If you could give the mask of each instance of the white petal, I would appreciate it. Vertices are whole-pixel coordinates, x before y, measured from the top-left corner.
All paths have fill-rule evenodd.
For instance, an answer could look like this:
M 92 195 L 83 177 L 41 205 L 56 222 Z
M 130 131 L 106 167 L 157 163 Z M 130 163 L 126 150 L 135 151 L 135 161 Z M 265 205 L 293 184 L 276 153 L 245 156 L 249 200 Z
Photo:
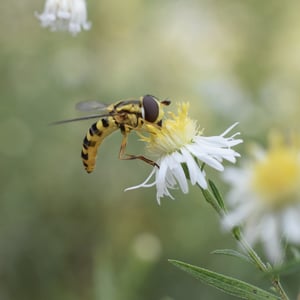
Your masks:
M 130 187 L 125 189 L 124 191 L 127 191 L 143 187 L 149 187 L 154 186 L 156 182 L 155 181 L 152 183 L 148 184 L 148 182 L 151 178 L 155 172 L 155 168 L 154 167 L 150 174 L 143 183 L 140 184 L 135 186 Z
M 52 31 L 63 30 L 67 30 L 74 35 L 81 31 L 82 28 L 86 30 L 90 29 L 90 22 L 87 22 L 87 15 L 86 4 L 85 0 L 59 0 L 61 1 L 53 0 L 47 0 L 42 14 L 35 13 L 37 17 L 41 22 L 42 27 L 49 27 Z
M 193 155 L 197 158 L 211 167 L 217 170 L 222 171 L 224 168 L 222 164 L 215 159 L 211 157 L 205 153 L 203 153 L 201 149 L 195 144 L 189 144 L 191 145 L 186 145 L 186 147 L 190 152 Z
M 183 193 L 188 193 L 188 185 L 187 181 L 186 176 L 181 165 L 182 164 L 178 164 L 173 167 L 175 168 L 172 168 L 172 173 L 173 175 L 176 179 Z
M 232 229 L 235 225 L 236 226 L 243 224 L 246 219 L 252 214 L 255 208 L 253 204 L 254 203 L 248 202 L 244 203 L 243 203 L 237 207 L 229 213 L 224 217 L 224 225 L 227 226 L 228 229 Z
M 262 220 L 263 226 L 261 233 L 261 237 L 266 253 L 271 261 L 271 262 L 275 263 L 279 263 L 282 259 L 283 258 L 283 254 L 282 247 L 280 239 L 280 231 L 279 227 L 278 220 L 275 215 L 269 214 L 264 216 Z
M 284 235 L 288 242 L 299 244 L 300 242 L 300 212 L 298 207 L 291 207 L 285 211 L 282 216 L 283 227 L 283 231 Z
M 166 177 L 168 166 L 168 157 L 166 157 L 160 160 L 160 167 L 157 171 L 156 169 L 156 184 L 157 190 L 159 194 L 163 194 L 164 188 L 165 190 L 166 183 L 165 179 Z
M 228 133 L 235 127 L 240 123 L 237 122 L 232 125 L 221 134 L 221 136 L 224 136 Z
M 192 184 L 192 185 L 196 185 L 195 184 L 197 180 L 198 170 L 199 168 L 195 161 L 195 160 L 191 154 L 184 148 L 182 148 L 181 151 L 188 169 L 190 180 Z
M 245 219 L 244 233 L 246 239 L 249 244 L 254 245 L 260 238 L 260 234 L 262 230 L 261 217 L 261 216 L 255 213 L 253 213 L 249 216 L 248 216 L 246 220 Z

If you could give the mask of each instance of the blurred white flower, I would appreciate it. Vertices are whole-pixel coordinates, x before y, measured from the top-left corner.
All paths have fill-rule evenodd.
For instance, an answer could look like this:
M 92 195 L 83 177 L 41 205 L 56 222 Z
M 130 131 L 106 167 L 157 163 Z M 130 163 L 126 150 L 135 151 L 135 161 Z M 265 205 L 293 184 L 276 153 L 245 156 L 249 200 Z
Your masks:
M 254 152 L 255 156 L 253 161 L 248 161 L 240 168 L 229 168 L 224 173 L 224 178 L 231 184 L 232 188 L 227 198 L 231 210 L 225 218 L 224 223 L 225 227 L 230 228 L 237 225 L 244 225 L 245 238 L 252 244 L 261 241 L 264 247 L 267 257 L 274 263 L 280 263 L 284 256 L 283 249 L 283 241 L 296 245 L 300 243 L 300 148 L 296 141 L 292 140 L 288 143 L 284 142 L 283 138 L 276 134 L 271 137 L 270 150 L 265 150 L 256 148 Z
M 189 179 L 192 185 L 196 184 L 206 190 L 207 184 L 205 177 L 205 173 L 201 166 L 204 163 L 219 171 L 223 171 L 224 168 L 222 164 L 223 159 L 227 160 L 234 163 L 239 154 L 230 148 L 242 142 L 242 139 L 233 139 L 238 133 L 226 138 L 225 136 L 236 124 L 233 125 L 220 135 L 209 137 L 202 136 L 202 131 L 200 131 L 196 121 L 189 118 L 188 113 L 189 106 L 186 102 L 178 106 L 178 115 L 170 113 L 170 118 L 165 119 L 161 128 L 152 124 L 145 124 L 146 131 L 150 133 L 149 136 L 141 136 L 142 140 L 147 143 L 148 150 L 158 157 L 156 163 L 160 166 L 154 168 L 146 180 L 141 184 L 126 189 L 126 191 L 143 187 L 149 187 L 156 186 L 157 192 L 156 198 L 159 204 L 161 197 L 166 196 L 174 199 L 168 189 L 174 189 L 178 184 L 183 193 L 188 193 L 188 183 L 187 179 Z M 154 177 L 153 182 L 149 183 L 152 177 Z
M 87 21 L 87 15 L 86 4 L 85 0 L 46 0 L 46 1 L 43 13 L 40 14 L 36 13 L 36 17 L 40 20 L 43 27 L 49 27 L 53 31 L 69 31 L 73 35 L 75 35 L 83 29 L 85 30 L 89 30 L 91 26 L 91 23 Z

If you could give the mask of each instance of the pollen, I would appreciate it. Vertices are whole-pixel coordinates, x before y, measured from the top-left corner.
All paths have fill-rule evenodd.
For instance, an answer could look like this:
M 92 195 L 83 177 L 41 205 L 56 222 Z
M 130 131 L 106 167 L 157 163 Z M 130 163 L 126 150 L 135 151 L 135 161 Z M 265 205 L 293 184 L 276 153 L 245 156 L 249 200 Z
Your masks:
M 300 169 L 299 150 L 293 145 L 285 145 L 281 142 L 273 144 L 270 150 L 266 153 L 265 157 L 254 165 L 253 180 L 253 187 L 263 201 L 268 205 L 275 209 L 280 208 L 291 202 L 295 201 L 296 197 L 299 193 L 300 179 Z
M 189 107 L 189 103 L 182 103 L 177 105 L 177 114 L 170 112 L 168 116 L 163 122 L 161 127 L 154 124 L 145 124 L 145 128 L 148 133 L 151 133 L 147 136 L 141 135 L 141 140 L 147 143 L 147 147 L 148 151 L 159 156 L 166 155 L 170 154 L 176 151 L 182 147 L 193 142 L 193 138 L 199 133 L 198 127 L 196 121 L 189 118 L 188 113 Z

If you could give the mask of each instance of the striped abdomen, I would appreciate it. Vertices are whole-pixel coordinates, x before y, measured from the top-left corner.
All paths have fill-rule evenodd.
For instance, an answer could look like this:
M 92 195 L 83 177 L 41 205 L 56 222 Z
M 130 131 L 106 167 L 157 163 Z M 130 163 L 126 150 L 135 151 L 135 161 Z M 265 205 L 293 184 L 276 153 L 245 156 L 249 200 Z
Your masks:
M 83 146 L 81 154 L 83 164 L 87 172 L 90 173 L 94 170 L 96 162 L 97 150 L 100 145 L 104 139 L 106 137 L 113 132 L 119 128 L 113 117 L 106 117 L 101 119 L 95 123 L 91 126 L 83 141 Z

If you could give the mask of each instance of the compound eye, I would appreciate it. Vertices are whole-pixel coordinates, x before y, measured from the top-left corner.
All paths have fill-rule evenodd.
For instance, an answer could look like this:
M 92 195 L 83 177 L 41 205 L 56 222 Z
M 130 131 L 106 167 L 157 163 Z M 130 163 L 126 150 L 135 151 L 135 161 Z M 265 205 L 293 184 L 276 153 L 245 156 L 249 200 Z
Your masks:
M 154 97 L 150 95 L 145 95 L 147 96 L 144 96 L 142 101 L 144 110 L 144 119 L 147 121 L 152 123 L 156 121 L 159 115 L 159 106 L 158 102 Z

